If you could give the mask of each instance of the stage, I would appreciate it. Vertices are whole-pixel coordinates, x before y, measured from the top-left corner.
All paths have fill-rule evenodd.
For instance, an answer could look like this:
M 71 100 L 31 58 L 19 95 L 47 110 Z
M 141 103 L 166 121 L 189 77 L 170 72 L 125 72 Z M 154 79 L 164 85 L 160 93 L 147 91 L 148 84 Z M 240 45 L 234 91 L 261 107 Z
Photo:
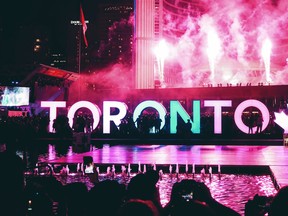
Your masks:
M 288 147 L 282 146 L 274 146 L 222 145 L 148 145 L 138 145 L 112 144 L 114 145 L 105 144 L 100 148 L 93 146 L 90 147 L 90 151 L 82 153 L 72 153 L 67 156 L 52 160 L 45 161 L 48 163 L 53 164 L 72 164 L 83 163 L 83 158 L 86 156 L 91 156 L 95 165 L 104 166 L 115 165 L 116 171 L 120 171 L 121 165 L 131 164 L 132 172 L 137 172 L 137 167 L 139 163 L 142 165 L 147 164 L 145 165 L 167 166 L 172 165 L 174 170 L 177 163 L 180 167 L 180 171 L 185 169 L 186 163 L 189 168 L 189 172 L 191 172 L 193 163 L 196 168 L 197 173 L 202 166 L 212 166 L 213 173 L 217 173 L 219 164 L 223 171 L 225 167 L 242 167 L 246 168 L 253 167 L 266 167 L 270 169 L 273 177 L 279 187 L 281 187 L 288 184 Z

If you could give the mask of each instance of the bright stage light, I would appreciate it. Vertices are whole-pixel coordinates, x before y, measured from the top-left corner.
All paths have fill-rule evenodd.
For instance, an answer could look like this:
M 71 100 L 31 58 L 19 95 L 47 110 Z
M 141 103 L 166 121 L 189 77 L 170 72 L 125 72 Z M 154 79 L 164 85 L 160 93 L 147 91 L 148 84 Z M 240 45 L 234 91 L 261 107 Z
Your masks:
M 268 38 L 266 38 L 263 43 L 263 44 L 261 52 L 262 57 L 264 62 L 265 68 L 266 81 L 267 83 L 271 83 L 272 81 L 270 74 L 270 64 L 272 63 L 270 63 L 272 47 L 272 43 L 270 39 Z
M 167 42 L 163 39 L 159 41 L 159 42 L 154 49 L 154 54 L 158 57 L 162 59 L 166 59 L 168 55 L 169 50 Z
M 221 41 L 217 33 L 214 29 L 210 29 L 208 33 L 207 34 L 207 53 L 210 67 L 211 77 L 211 82 L 215 81 L 214 80 L 215 74 L 215 66 L 216 62 L 219 58 L 221 51 Z
M 169 54 L 169 50 L 167 42 L 163 39 L 159 41 L 159 42 L 153 50 L 157 60 L 158 72 L 159 79 L 162 86 L 165 82 L 164 77 L 164 70 L 165 60 L 168 56 Z

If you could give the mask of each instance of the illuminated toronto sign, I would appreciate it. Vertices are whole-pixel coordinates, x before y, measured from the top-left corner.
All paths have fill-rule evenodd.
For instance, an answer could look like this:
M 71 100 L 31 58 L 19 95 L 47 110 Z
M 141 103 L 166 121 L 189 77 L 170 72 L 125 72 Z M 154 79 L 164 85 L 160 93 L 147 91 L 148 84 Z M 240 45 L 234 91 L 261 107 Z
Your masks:
M 114 101 L 103 101 L 103 114 L 97 105 L 87 101 L 78 101 L 69 108 L 67 116 L 69 120 L 69 124 L 72 128 L 75 114 L 79 108 L 86 108 L 91 111 L 93 118 L 93 130 L 99 125 L 101 116 L 103 115 L 103 134 L 110 134 L 110 123 L 113 122 L 116 126 L 120 125 L 122 119 L 126 117 L 128 111 L 128 107 L 124 102 Z M 174 135 L 177 131 L 177 127 L 179 116 L 185 121 L 191 120 L 192 125 L 191 132 L 198 134 L 200 133 L 200 121 L 201 113 L 200 100 L 193 100 L 192 103 L 191 117 L 178 100 L 173 100 L 170 103 L 170 133 Z M 248 133 L 248 126 L 242 121 L 242 114 L 245 109 L 249 107 L 254 107 L 259 109 L 263 119 L 263 123 L 262 130 L 265 130 L 269 123 L 269 111 L 263 103 L 257 100 L 250 99 L 244 101 L 237 106 L 234 113 L 234 121 L 237 127 L 244 133 Z M 222 109 L 225 107 L 232 107 L 232 100 L 204 100 L 203 107 L 211 107 L 214 111 L 214 134 L 222 134 Z M 160 130 L 165 126 L 166 116 L 168 113 L 165 107 L 159 102 L 152 100 L 147 100 L 138 104 L 134 110 L 133 115 L 133 120 L 135 123 L 137 119 L 145 109 L 152 108 L 157 111 L 161 120 Z M 49 127 L 49 131 L 52 131 L 52 121 L 57 118 L 57 108 L 66 108 L 66 101 L 41 101 L 41 107 L 49 108 L 49 114 L 50 120 Z M 111 109 L 117 109 L 120 111 L 115 114 L 111 113 Z M 256 125 L 252 130 L 256 132 Z M 137 127 L 136 122 L 135 125 Z

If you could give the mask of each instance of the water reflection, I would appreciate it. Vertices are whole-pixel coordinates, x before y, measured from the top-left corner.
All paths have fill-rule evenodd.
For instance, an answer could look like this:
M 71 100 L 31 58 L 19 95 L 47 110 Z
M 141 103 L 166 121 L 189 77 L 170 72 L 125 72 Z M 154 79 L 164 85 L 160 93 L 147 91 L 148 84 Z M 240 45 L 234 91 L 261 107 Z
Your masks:
M 257 194 L 261 196 L 274 196 L 277 191 L 274 186 L 272 181 L 270 175 L 249 175 L 227 174 L 221 174 L 221 178 L 216 174 L 211 176 L 213 178 L 204 178 L 200 175 L 194 175 L 194 178 L 196 181 L 203 182 L 208 186 L 211 192 L 213 198 L 219 202 L 233 209 L 238 212 L 242 215 L 244 215 L 245 204 Z M 158 185 L 162 207 L 166 205 L 170 199 L 171 192 L 173 184 L 178 181 L 178 182 L 184 179 L 193 179 L 193 175 L 179 174 L 177 178 L 176 175 L 163 174 L 161 179 L 158 181 Z M 89 190 L 94 186 L 90 179 L 87 175 L 80 173 L 71 173 L 68 175 L 60 175 L 59 173 L 54 175 L 56 179 L 64 185 L 75 182 L 84 182 Z M 106 179 L 114 179 L 123 184 L 127 185 L 132 177 L 136 175 L 135 173 L 131 173 L 131 177 L 125 176 L 124 178 L 122 174 L 116 174 L 113 178 L 105 173 L 99 173 L 99 181 L 102 181 Z
M 54 144 L 40 143 L 42 142 L 38 143 L 31 143 L 25 144 L 25 148 L 19 148 L 16 152 L 17 155 L 21 157 L 24 161 L 26 165 L 26 167 L 32 167 L 41 162 L 45 162 L 49 160 L 53 160 L 63 156 L 67 156 L 72 155 L 77 151 L 74 151 L 72 146 L 68 143 Z M 21 145 L 24 146 L 24 144 Z
M 220 180 L 218 174 L 213 174 L 211 179 L 209 178 L 204 178 L 200 174 L 194 176 L 195 180 L 204 182 L 209 187 L 214 198 L 221 203 L 230 207 L 243 215 L 244 215 L 244 211 L 245 203 L 250 199 L 252 199 L 257 194 L 261 196 L 269 196 L 273 195 L 277 192 L 269 175 L 238 175 L 236 169 L 234 174 L 222 174 Z M 74 146 L 68 143 L 54 144 L 37 143 L 36 145 L 28 145 L 24 155 L 24 150 L 19 150 L 18 153 L 22 158 L 26 158 L 28 165 L 33 166 L 37 163 L 56 159 L 60 157 L 74 154 L 78 152 L 83 152 L 83 149 L 78 149 Z M 158 183 L 160 194 L 161 202 L 164 207 L 170 199 L 170 195 L 173 184 L 176 182 L 186 178 L 193 178 L 191 173 L 188 177 L 184 174 L 179 174 L 177 178 L 164 173 L 161 180 Z M 55 175 L 56 179 L 64 185 L 74 182 L 82 182 L 86 184 L 88 189 L 91 189 L 94 185 L 86 175 L 71 172 L 71 175 Z M 136 174 L 131 174 L 130 178 L 123 178 L 122 174 L 118 174 L 114 177 L 121 183 L 128 184 L 131 177 Z M 103 169 L 98 177 L 100 181 L 109 178 L 105 174 L 101 174 L 105 172 Z M 141 146 L 137 148 L 135 146 L 135 151 L 147 151 L 149 146 Z M 110 147 L 104 146 L 102 151 L 109 151 Z M 98 147 L 92 146 L 85 150 L 88 151 Z M 161 149 L 161 146 L 153 146 L 156 148 Z

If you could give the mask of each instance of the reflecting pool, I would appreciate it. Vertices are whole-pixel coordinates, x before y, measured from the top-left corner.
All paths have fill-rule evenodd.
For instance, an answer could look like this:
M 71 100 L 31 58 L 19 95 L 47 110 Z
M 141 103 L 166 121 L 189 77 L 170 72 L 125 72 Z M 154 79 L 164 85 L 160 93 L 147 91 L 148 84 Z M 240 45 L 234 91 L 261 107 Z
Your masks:
M 204 176 L 198 172 L 194 176 L 190 173 L 187 175 L 181 172 L 177 175 L 174 173 L 170 174 L 166 169 L 158 182 L 159 191 L 162 205 L 165 206 L 170 199 L 171 190 L 174 183 L 183 179 L 195 179 L 196 181 L 203 182 L 208 186 L 214 199 L 238 212 L 242 215 L 244 215 L 245 204 L 257 194 L 260 196 L 271 196 L 275 195 L 277 191 L 271 178 L 270 173 L 259 174 L 251 173 L 240 173 L 236 170 L 228 173 L 222 173 L 221 175 L 215 174 L 209 175 L 207 174 Z M 56 159 L 62 156 L 74 155 L 75 153 L 70 145 L 65 145 L 59 146 L 50 144 L 48 145 L 39 146 L 33 149 L 33 151 L 27 152 L 28 165 L 32 166 L 36 163 L 44 163 L 48 160 Z M 61 167 L 67 166 L 62 164 L 54 167 L 55 168 L 54 177 L 64 185 L 75 182 L 84 182 L 89 190 L 95 185 L 88 176 L 82 173 L 75 171 L 77 164 L 69 165 L 71 172 L 67 175 L 61 175 L 59 171 Z M 119 182 L 127 185 L 132 177 L 137 174 L 133 173 L 128 177 L 122 175 L 119 167 L 117 167 L 115 175 L 113 178 Z M 99 175 L 99 181 L 102 181 L 106 179 L 111 179 L 112 177 L 106 173 L 106 167 L 101 167 Z M 22 157 L 24 157 L 23 153 L 19 150 L 18 154 Z M 91 145 L 90 150 L 93 151 L 96 147 Z M 32 178 L 30 174 L 28 178 Z M 159 166 L 157 170 L 159 171 Z

